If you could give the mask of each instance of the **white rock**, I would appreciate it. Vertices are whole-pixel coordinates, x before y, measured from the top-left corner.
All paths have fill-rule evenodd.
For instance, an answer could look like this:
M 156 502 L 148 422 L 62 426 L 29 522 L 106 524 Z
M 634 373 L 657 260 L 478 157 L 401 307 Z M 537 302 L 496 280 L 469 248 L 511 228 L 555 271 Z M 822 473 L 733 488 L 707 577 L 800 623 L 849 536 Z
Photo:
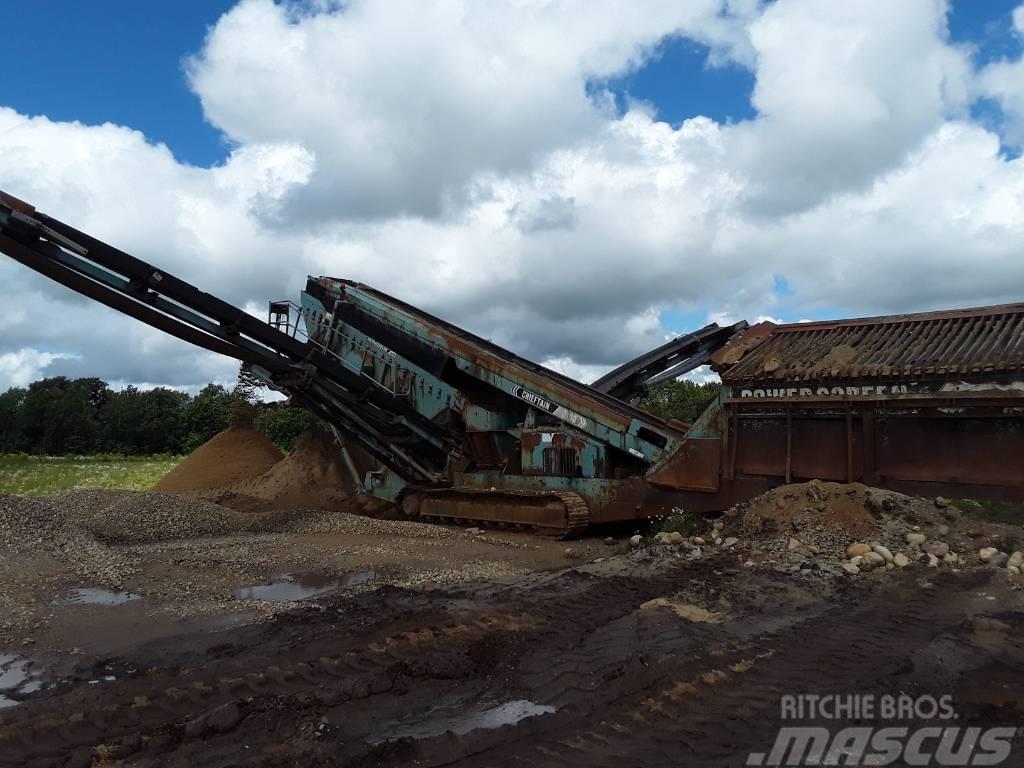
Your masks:
M 860 568 L 852 563 L 845 563 L 840 567 L 846 572 L 852 575 L 856 575 L 860 573 Z
M 938 568 L 939 564 L 939 558 L 934 555 L 929 553 L 927 556 L 928 558 L 928 567 Z
M 669 534 L 669 543 L 677 545 L 683 543 L 685 539 L 680 532 L 676 531 Z
M 733 546 L 738 543 L 738 539 L 735 537 L 727 537 L 723 542 L 723 546 L 728 548 Z
M 859 566 L 861 570 L 873 570 L 879 567 L 883 567 L 886 563 L 885 559 L 877 553 L 873 552 L 869 552 L 863 556 L 863 558 Z
M 800 542 L 795 538 L 790 538 L 787 547 L 790 552 L 794 551 L 800 547 Z
M 979 550 L 979 559 L 983 562 L 988 563 L 992 558 L 999 550 L 994 547 L 986 547 Z
M 910 565 L 912 561 L 903 553 L 897 553 L 894 557 L 894 564 L 900 568 L 904 568 Z
M 860 566 L 864 558 L 862 555 L 859 555 L 851 558 L 849 562 L 855 565 Z
M 1007 563 L 1008 567 L 1015 567 L 1019 569 L 1024 565 L 1024 552 L 1018 550 L 1011 555 Z
M 940 558 L 944 557 L 950 550 L 949 545 L 943 542 L 935 541 L 927 541 L 922 547 L 923 551 Z
M 630 538 L 629 542 L 632 547 L 640 547 L 642 540 L 642 536 L 638 534 Z
M 919 533 L 907 533 L 905 537 L 908 544 L 914 546 L 921 546 L 927 539 L 926 535 Z
M 880 544 L 873 545 L 873 552 L 881 556 L 887 564 L 893 562 L 894 556 L 888 548 Z
M 702 537 L 698 536 L 695 536 L 691 538 L 691 540 L 694 544 L 700 545 L 704 545 L 705 541 Z

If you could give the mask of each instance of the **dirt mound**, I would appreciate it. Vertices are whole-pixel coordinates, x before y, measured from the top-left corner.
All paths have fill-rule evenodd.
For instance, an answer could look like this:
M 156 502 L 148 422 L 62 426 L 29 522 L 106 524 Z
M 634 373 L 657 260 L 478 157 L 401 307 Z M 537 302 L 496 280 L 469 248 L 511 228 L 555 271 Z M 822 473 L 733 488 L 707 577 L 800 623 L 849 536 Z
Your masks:
M 179 493 L 208 490 L 223 489 L 267 472 L 283 458 L 283 454 L 267 437 L 253 429 L 244 427 L 230 427 L 212 438 L 197 449 L 168 473 L 154 486 L 153 490 L 166 493 Z
M 259 476 L 237 483 L 223 493 L 207 497 L 219 504 L 246 511 L 311 509 L 333 511 L 353 511 L 357 506 L 351 492 L 354 481 L 342 458 L 340 448 L 329 433 L 315 431 L 304 434 L 290 453 Z
M 863 535 L 877 527 L 877 518 L 884 510 L 897 506 L 895 501 L 886 499 L 903 495 L 877 489 L 870 489 L 859 483 L 845 484 L 815 481 L 780 486 L 759 496 L 742 506 L 745 526 L 754 530 L 797 530 L 808 525 L 838 528 L 852 535 Z

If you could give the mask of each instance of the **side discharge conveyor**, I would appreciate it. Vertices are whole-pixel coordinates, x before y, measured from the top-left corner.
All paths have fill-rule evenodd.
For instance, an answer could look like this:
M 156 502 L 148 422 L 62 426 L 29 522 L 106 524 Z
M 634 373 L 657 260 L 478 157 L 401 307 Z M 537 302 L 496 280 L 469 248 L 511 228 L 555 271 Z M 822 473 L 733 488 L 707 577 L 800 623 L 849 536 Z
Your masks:
M 647 518 L 682 508 L 697 512 L 724 508 L 784 482 L 821 477 L 924 492 L 952 488 L 965 497 L 1024 498 L 1024 476 L 1007 456 L 1024 456 L 1024 383 L 1024 305 L 818 324 L 708 326 L 630 361 L 588 386 L 536 364 L 369 286 L 331 277 L 310 277 L 298 301 L 271 301 L 267 322 L 0 192 L 0 252 L 79 293 L 192 344 L 249 363 L 257 376 L 330 424 L 352 473 L 359 475 L 346 445 L 368 459 L 371 468 L 355 478 L 359 491 L 395 503 L 409 516 L 525 526 L 561 537 L 580 533 L 589 525 Z M 662 421 L 633 406 L 652 386 L 709 363 L 726 386 L 693 425 Z M 975 455 L 989 444 L 1000 454 L 983 461 Z M 918 450 L 910 457 L 891 450 L 898 443 Z M 978 469 L 972 478 L 957 470 L 966 465 Z M 942 435 L 942 447 L 928 435 Z M 956 332 L 955 346 L 944 336 Z

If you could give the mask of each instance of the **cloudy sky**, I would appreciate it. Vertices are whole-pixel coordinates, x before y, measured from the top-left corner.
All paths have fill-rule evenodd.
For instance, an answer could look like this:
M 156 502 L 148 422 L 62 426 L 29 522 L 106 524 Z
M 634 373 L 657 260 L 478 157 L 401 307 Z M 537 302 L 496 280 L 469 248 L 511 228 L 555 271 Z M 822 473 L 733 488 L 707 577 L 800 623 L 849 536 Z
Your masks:
M 715 321 L 770 317 L 788 321 L 1007 302 L 1024 299 L 1024 7 L 1002 2 L 758 0 L 486 0 L 353 0 L 349 2 L 62 2 L 41 0 L 5 6 L 5 76 L 0 83 L 0 189 L 260 315 L 268 299 L 296 297 L 308 273 L 359 279 L 585 381 L 678 333 Z M 50 374 L 95 375 L 111 381 L 194 387 L 233 379 L 236 364 L 187 346 L 84 300 L 0 256 L 0 389 Z

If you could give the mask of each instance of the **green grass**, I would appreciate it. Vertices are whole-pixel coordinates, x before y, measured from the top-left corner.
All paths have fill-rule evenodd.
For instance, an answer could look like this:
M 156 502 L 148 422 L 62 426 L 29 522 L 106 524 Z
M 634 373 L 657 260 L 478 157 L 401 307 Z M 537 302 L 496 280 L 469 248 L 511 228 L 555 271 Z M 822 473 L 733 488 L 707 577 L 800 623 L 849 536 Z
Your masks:
M 41 457 L 16 455 L 0 455 L 0 494 L 13 494 L 35 496 L 49 495 L 69 490 L 106 489 L 129 490 L 149 490 L 160 478 L 180 461 L 182 457 L 168 456 L 148 456 L 142 457 L 109 455 L 86 457 Z
M 958 499 L 951 499 L 953 505 L 969 516 L 983 521 L 1016 525 L 1024 524 L 1024 503 L 1017 501 L 1001 501 Z

